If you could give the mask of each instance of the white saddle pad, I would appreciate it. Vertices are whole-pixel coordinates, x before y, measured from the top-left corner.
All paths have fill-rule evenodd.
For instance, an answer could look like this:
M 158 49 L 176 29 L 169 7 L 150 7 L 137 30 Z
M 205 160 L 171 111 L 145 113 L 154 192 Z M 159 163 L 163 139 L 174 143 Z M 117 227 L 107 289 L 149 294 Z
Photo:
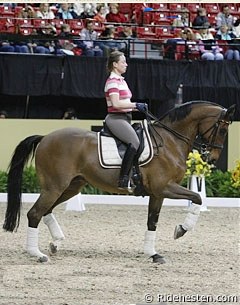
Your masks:
M 102 167 L 107 168 L 120 168 L 122 163 L 122 159 L 119 154 L 117 146 L 115 141 L 114 138 L 100 135 L 100 131 L 98 134 L 98 149 L 99 161 Z M 152 143 L 148 130 L 147 126 L 147 122 L 145 119 L 142 123 L 143 130 L 144 144 L 144 149 L 139 159 L 139 165 L 142 166 L 150 162 L 153 157 L 153 150 Z

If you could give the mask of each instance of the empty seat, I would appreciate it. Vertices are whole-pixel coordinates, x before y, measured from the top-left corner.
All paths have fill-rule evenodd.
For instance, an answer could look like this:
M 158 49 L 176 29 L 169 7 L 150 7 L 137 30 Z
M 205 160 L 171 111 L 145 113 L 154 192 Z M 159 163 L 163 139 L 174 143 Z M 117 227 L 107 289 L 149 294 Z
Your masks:
M 153 27 L 137 27 L 137 37 L 140 38 L 156 38 L 156 35 L 153 30 Z

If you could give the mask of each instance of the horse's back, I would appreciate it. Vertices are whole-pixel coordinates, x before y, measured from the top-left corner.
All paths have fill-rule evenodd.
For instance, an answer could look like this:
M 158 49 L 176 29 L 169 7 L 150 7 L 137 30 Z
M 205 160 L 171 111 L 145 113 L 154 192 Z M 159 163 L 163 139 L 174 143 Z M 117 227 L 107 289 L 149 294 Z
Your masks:
M 74 162 L 77 158 L 87 154 L 91 148 L 92 151 L 94 146 L 96 149 L 97 139 L 97 133 L 80 128 L 69 127 L 54 131 L 45 136 L 40 143 L 36 151 L 36 163 L 42 163 L 43 160 L 45 165 L 47 162 L 49 165 L 53 162 L 57 163 L 62 161 L 69 160 L 69 162 Z M 48 159 L 48 162 L 45 160 Z

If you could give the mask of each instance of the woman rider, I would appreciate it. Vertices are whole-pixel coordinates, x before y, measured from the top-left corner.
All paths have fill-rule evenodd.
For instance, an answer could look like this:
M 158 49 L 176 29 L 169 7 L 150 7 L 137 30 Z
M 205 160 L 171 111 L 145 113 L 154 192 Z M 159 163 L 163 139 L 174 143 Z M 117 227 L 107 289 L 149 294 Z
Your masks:
M 137 151 L 139 147 L 139 140 L 135 130 L 131 127 L 132 111 L 136 109 L 144 113 L 147 109 L 147 104 L 141 103 L 132 103 L 131 100 L 132 94 L 126 82 L 122 76 L 126 71 L 128 65 L 127 64 L 126 59 L 123 53 L 119 51 L 113 51 L 109 56 L 107 66 L 108 70 L 110 73 L 105 85 L 105 95 L 108 109 L 108 113 L 105 120 L 107 126 L 114 136 L 115 136 L 123 142 L 127 144 L 127 149 L 123 158 L 118 185 L 119 188 L 124 189 L 131 190 L 129 183 L 129 177 Z

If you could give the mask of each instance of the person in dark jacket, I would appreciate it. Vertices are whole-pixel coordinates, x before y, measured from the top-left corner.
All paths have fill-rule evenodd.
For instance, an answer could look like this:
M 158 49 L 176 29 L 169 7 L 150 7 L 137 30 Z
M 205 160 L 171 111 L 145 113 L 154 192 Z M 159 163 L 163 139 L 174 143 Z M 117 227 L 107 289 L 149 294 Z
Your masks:
M 194 27 L 199 28 L 209 23 L 209 20 L 206 14 L 206 9 L 201 7 L 200 7 L 197 12 L 197 16 L 194 19 L 192 25 Z

